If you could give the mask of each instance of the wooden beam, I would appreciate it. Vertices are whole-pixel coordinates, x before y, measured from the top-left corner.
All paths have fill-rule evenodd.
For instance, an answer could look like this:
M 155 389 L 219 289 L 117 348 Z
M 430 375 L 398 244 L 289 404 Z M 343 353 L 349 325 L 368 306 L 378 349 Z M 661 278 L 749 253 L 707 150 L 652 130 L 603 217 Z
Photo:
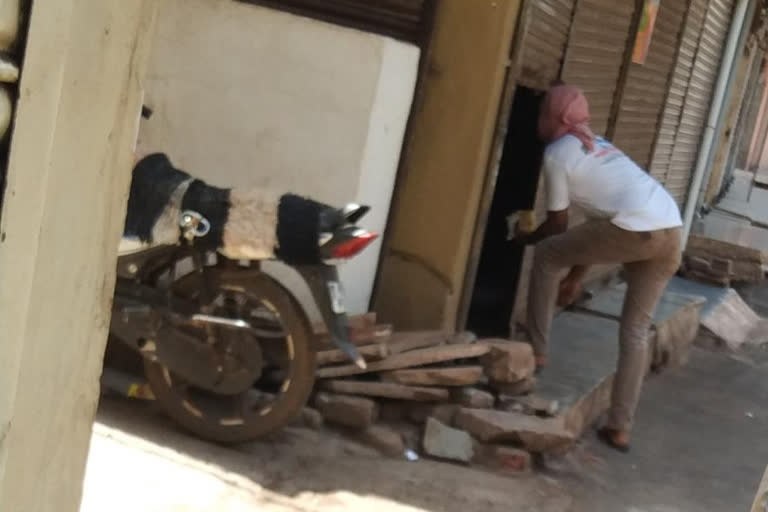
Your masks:
M 117 245 L 121 235 L 142 97 L 141 85 L 157 0 L 60 0 L 33 4 L 12 142 L 0 236 L 0 323 L 3 332 L 0 352 L 0 511 L 75 512 L 79 509 L 83 475 L 99 391 L 99 378 L 110 318 L 110 301 L 114 286 Z

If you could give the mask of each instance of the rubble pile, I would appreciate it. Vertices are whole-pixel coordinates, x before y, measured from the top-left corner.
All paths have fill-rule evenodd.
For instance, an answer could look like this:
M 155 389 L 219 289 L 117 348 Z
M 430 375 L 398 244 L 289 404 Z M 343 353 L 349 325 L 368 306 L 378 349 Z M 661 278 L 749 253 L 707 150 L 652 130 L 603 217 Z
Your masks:
M 388 455 L 419 454 L 439 459 L 487 467 L 497 471 L 521 472 L 530 468 L 531 453 L 562 453 L 572 445 L 578 435 L 567 428 L 568 415 L 558 409 L 558 402 L 544 399 L 535 394 L 534 357 L 530 344 L 498 339 L 478 339 L 470 333 L 449 333 L 434 331 L 393 333 L 391 326 L 377 325 L 374 313 L 351 318 L 350 336 L 368 362 L 366 370 L 353 365 L 320 334 L 316 391 L 310 405 L 315 409 L 303 416 L 315 419 L 318 412 L 324 423 L 376 448 Z

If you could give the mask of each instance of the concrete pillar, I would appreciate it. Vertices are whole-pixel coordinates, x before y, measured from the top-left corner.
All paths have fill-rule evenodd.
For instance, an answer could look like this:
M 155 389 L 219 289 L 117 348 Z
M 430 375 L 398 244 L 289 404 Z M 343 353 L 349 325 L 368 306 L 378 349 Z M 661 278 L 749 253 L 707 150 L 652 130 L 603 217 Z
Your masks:
M 60 0 L 33 2 L 16 115 L 0 229 L 0 512 L 77 512 L 90 434 L 99 394 L 98 383 L 109 322 L 117 244 L 121 234 L 142 96 L 141 84 L 155 10 L 155 0 Z

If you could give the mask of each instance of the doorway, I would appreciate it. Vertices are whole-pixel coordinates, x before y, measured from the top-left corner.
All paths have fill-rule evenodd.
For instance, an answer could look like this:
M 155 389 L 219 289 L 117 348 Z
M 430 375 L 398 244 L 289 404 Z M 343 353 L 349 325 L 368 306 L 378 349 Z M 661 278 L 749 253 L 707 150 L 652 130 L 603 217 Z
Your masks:
M 518 86 L 515 93 L 493 196 L 486 227 L 467 319 L 467 329 L 483 337 L 508 337 L 510 320 L 516 296 L 524 250 L 508 240 L 508 230 L 507 217 L 517 211 L 533 209 L 535 201 L 544 146 L 537 137 L 537 123 L 542 91 Z

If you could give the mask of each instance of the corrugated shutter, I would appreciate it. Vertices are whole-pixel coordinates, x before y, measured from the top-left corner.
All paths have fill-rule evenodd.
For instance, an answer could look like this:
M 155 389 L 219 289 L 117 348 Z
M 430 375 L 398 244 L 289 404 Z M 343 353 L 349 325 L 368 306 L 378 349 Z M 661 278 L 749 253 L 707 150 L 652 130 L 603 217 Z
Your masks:
M 713 0 L 709 2 L 694 0 L 689 11 L 690 34 L 686 28 L 685 39 L 681 48 L 677 65 L 680 79 L 688 77 L 683 100 L 680 104 L 679 120 L 675 129 L 674 143 L 671 148 L 665 182 L 666 187 L 681 206 L 685 203 L 692 173 L 695 166 L 700 142 L 710 107 L 714 86 L 717 78 L 726 37 L 728 33 L 733 5 L 733 0 Z M 699 37 L 694 37 L 697 24 Z M 675 84 L 679 90 L 682 84 Z M 672 101 L 680 101 L 677 97 Z
M 239 0 L 241 1 L 283 10 L 345 26 L 382 34 L 419 44 L 423 43 L 430 26 L 434 0 Z
M 651 174 L 665 184 L 669 173 L 673 150 L 678 129 L 695 56 L 705 17 L 708 0 L 692 0 L 687 13 L 676 61 L 663 114 L 659 127 L 659 131 L 650 167 Z
M 619 77 L 625 60 L 627 45 L 630 40 L 630 32 L 636 7 L 636 0 L 578 0 L 575 12 L 564 63 L 562 77 L 565 82 L 582 88 L 590 102 L 591 124 L 596 133 L 606 135 L 613 109 Z
M 522 53 L 520 65 L 520 76 L 518 83 L 527 87 L 543 90 L 559 77 L 566 45 L 568 39 L 575 0 L 534 0 L 528 2 L 521 21 L 523 35 L 519 46 Z
M 678 44 L 689 0 L 662 0 L 660 5 L 645 64 L 631 63 L 621 98 L 615 129 L 612 137 L 616 145 L 643 167 L 647 167 L 651 158 L 652 147 L 657 135 L 657 129 L 667 95 L 668 88 L 675 63 Z

